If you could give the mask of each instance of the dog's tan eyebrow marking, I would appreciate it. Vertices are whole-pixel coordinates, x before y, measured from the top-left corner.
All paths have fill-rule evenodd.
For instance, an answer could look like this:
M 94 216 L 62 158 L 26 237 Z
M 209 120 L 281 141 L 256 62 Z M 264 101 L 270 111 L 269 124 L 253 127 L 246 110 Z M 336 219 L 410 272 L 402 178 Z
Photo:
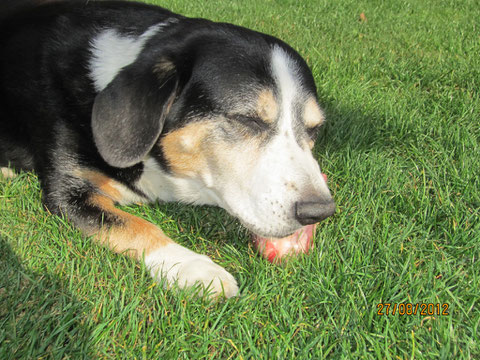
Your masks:
M 257 105 L 257 113 L 260 118 L 266 123 L 271 124 L 276 120 L 279 111 L 279 107 L 277 102 L 272 91 L 270 90 L 262 90 L 258 96 Z
M 312 128 L 322 124 L 325 120 L 323 112 L 320 108 L 315 98 L 311 97 L 306 101 L 303 112 L 303 120 L 307 128 Z

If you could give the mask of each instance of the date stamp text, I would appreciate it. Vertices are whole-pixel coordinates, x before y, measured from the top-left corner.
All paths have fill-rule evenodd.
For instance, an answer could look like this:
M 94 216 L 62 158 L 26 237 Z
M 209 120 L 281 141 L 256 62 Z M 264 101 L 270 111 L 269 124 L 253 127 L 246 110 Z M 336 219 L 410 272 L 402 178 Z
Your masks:
M 441 303 L 377 303 L 377 315 L 381 316 L 396 315 L 409 315 L 431 316 L 435 315 L 440 316 L 449 316 L 449 304 L 445 303 L 439 304 Z

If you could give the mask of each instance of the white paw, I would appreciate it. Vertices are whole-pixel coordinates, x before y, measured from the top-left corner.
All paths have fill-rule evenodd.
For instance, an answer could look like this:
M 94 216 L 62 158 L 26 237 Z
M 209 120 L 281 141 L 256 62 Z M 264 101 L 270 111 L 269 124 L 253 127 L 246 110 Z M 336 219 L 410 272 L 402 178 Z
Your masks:
M 8 178 L 13 178 L 17 175 L 10 169 L 5 167 L 1 167 L 3 168 L 0 168 L 0 175 L 4 177 L 5 178 L 10 179 Z
M 237 283 L 233 276 L 220 266 L 216 264 L 207 256 L 198 254 L 175 243 L 172 243 L 153 252 L 145 257 L 145 263 L 147 267 L 151 272 L 153 279 L 164 278 L 168 284 L 170 286 L 176 283 L 179 287 L 191 287 L 197 284 L 203 285 L 203 290 L 207 289 L 213 298 L 222 295 L 228 298 L 237 295 L 239 291 Z

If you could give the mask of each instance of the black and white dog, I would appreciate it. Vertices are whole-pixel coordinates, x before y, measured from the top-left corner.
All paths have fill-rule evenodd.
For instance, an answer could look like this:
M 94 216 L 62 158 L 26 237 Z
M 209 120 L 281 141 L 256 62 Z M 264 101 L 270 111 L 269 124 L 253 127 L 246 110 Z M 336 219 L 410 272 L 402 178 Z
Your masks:
M 184 17 L 161 8 L 138 3 L 115 1 L 38 1 L 2 17 L 0 27 L 0 164 L 5 175 L 12 169 L 36 171 L 42 184 L 44 205 L 53 213 L 64 215 L 87 235 L 114 250 L 144 261 L 154 277 L 163 277 L 167 283 L 185 287 L 201 283 L 216 295 L 235 296 L 239 291 L 233 276 L 206 256 L 200 255 L 177 244 L 151 223 L 120 210 L 115 205 L 136 202 L 173 201 L 220 206 L 239 219 L 246 228 L 261 237 L 283 237 L 333 214 L 335 206 L 318 164 L 311 152 L 319 126 L 325 121 L 317 100 L 314 79 L 304 60 L 290 47 L 276 38 L 234 25 Z

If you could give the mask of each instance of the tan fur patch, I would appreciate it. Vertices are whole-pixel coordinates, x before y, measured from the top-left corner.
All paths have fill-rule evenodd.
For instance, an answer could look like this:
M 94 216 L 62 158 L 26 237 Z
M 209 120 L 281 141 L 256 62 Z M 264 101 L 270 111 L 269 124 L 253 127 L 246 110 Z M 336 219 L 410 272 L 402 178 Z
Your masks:
M 309 98 L 305 104 L 303 115 L 304 120 L 305 124 L 308 128 L 312 128 L 321 124 L 324 122 L 324 116 L 323 112 L 318 105 L 316 100 L 313 98 Z
M 163 58 L 155 64 L 153 70 L 154 72 L 162 77 L 165 76 L 166 73 L 170 73 L 174 71 L 175 67 L 175 65 L 169 60 Z
M 277 102 L 272 91 L 270 90 L 264 90 L 260 92 L 257 103 L 257 113 L 263 121 L 269 124 L 273 123 L 277 118 L 279 110 L 279 107 Z
M 192 177 L 198 174 L 208 166 L 207 161 L 207 156 L 209 151 L 205 145 L 205 139 L 212 130 L 213 125 L 209 122 L 194 122 L 178 130 L 168 133 L 161 141 L 161 146 L 167 160 L 173 171 L 177 174 Z
M 116 208 L 112 200 L 105 196 L 96 194 L 91 197 L 90 203 L 102 209 L 104 212 L 112 214 L 121 219 L 124 224 L 108 227 L 103 227 L 99 232 L 88 234 L 93 236 L 97 241 L 118 253 L 124 253 L 138 260 L 155 250 L 174 242 L 164 234 L 162 230 L 147 221 Z
M 243 164 L 242 169 L 247 169 L 255 164 L 259 156 L 258 151 L 263 138 L 254 138 L 247 133 L 237 133 L 238 141 L 234 142 L 222 140 L 222 135 L 218 133 L 216 122 L 207 120 L 202 122 L 191 123 L 185 127 L 167 134 L 161 141 L 162 150 L 175 176 L 199 179 L 209 188 L 216 184 L 220 184 L 229 181 L 231 176 L 244 177 L 244 173 L 236 174 L 235 170 L 238 166 L 233 164 Z
M 117 202 L 120 202 L 122 198 L 120 191 L 115 188 L 115 185 L 118 185 L 118 183 L 112 179 L 101 173 L 93 170 L 77 170 L 74 175 L 87 180 L 99 189 L 102 193 L 106 195 L 110 198 Z

